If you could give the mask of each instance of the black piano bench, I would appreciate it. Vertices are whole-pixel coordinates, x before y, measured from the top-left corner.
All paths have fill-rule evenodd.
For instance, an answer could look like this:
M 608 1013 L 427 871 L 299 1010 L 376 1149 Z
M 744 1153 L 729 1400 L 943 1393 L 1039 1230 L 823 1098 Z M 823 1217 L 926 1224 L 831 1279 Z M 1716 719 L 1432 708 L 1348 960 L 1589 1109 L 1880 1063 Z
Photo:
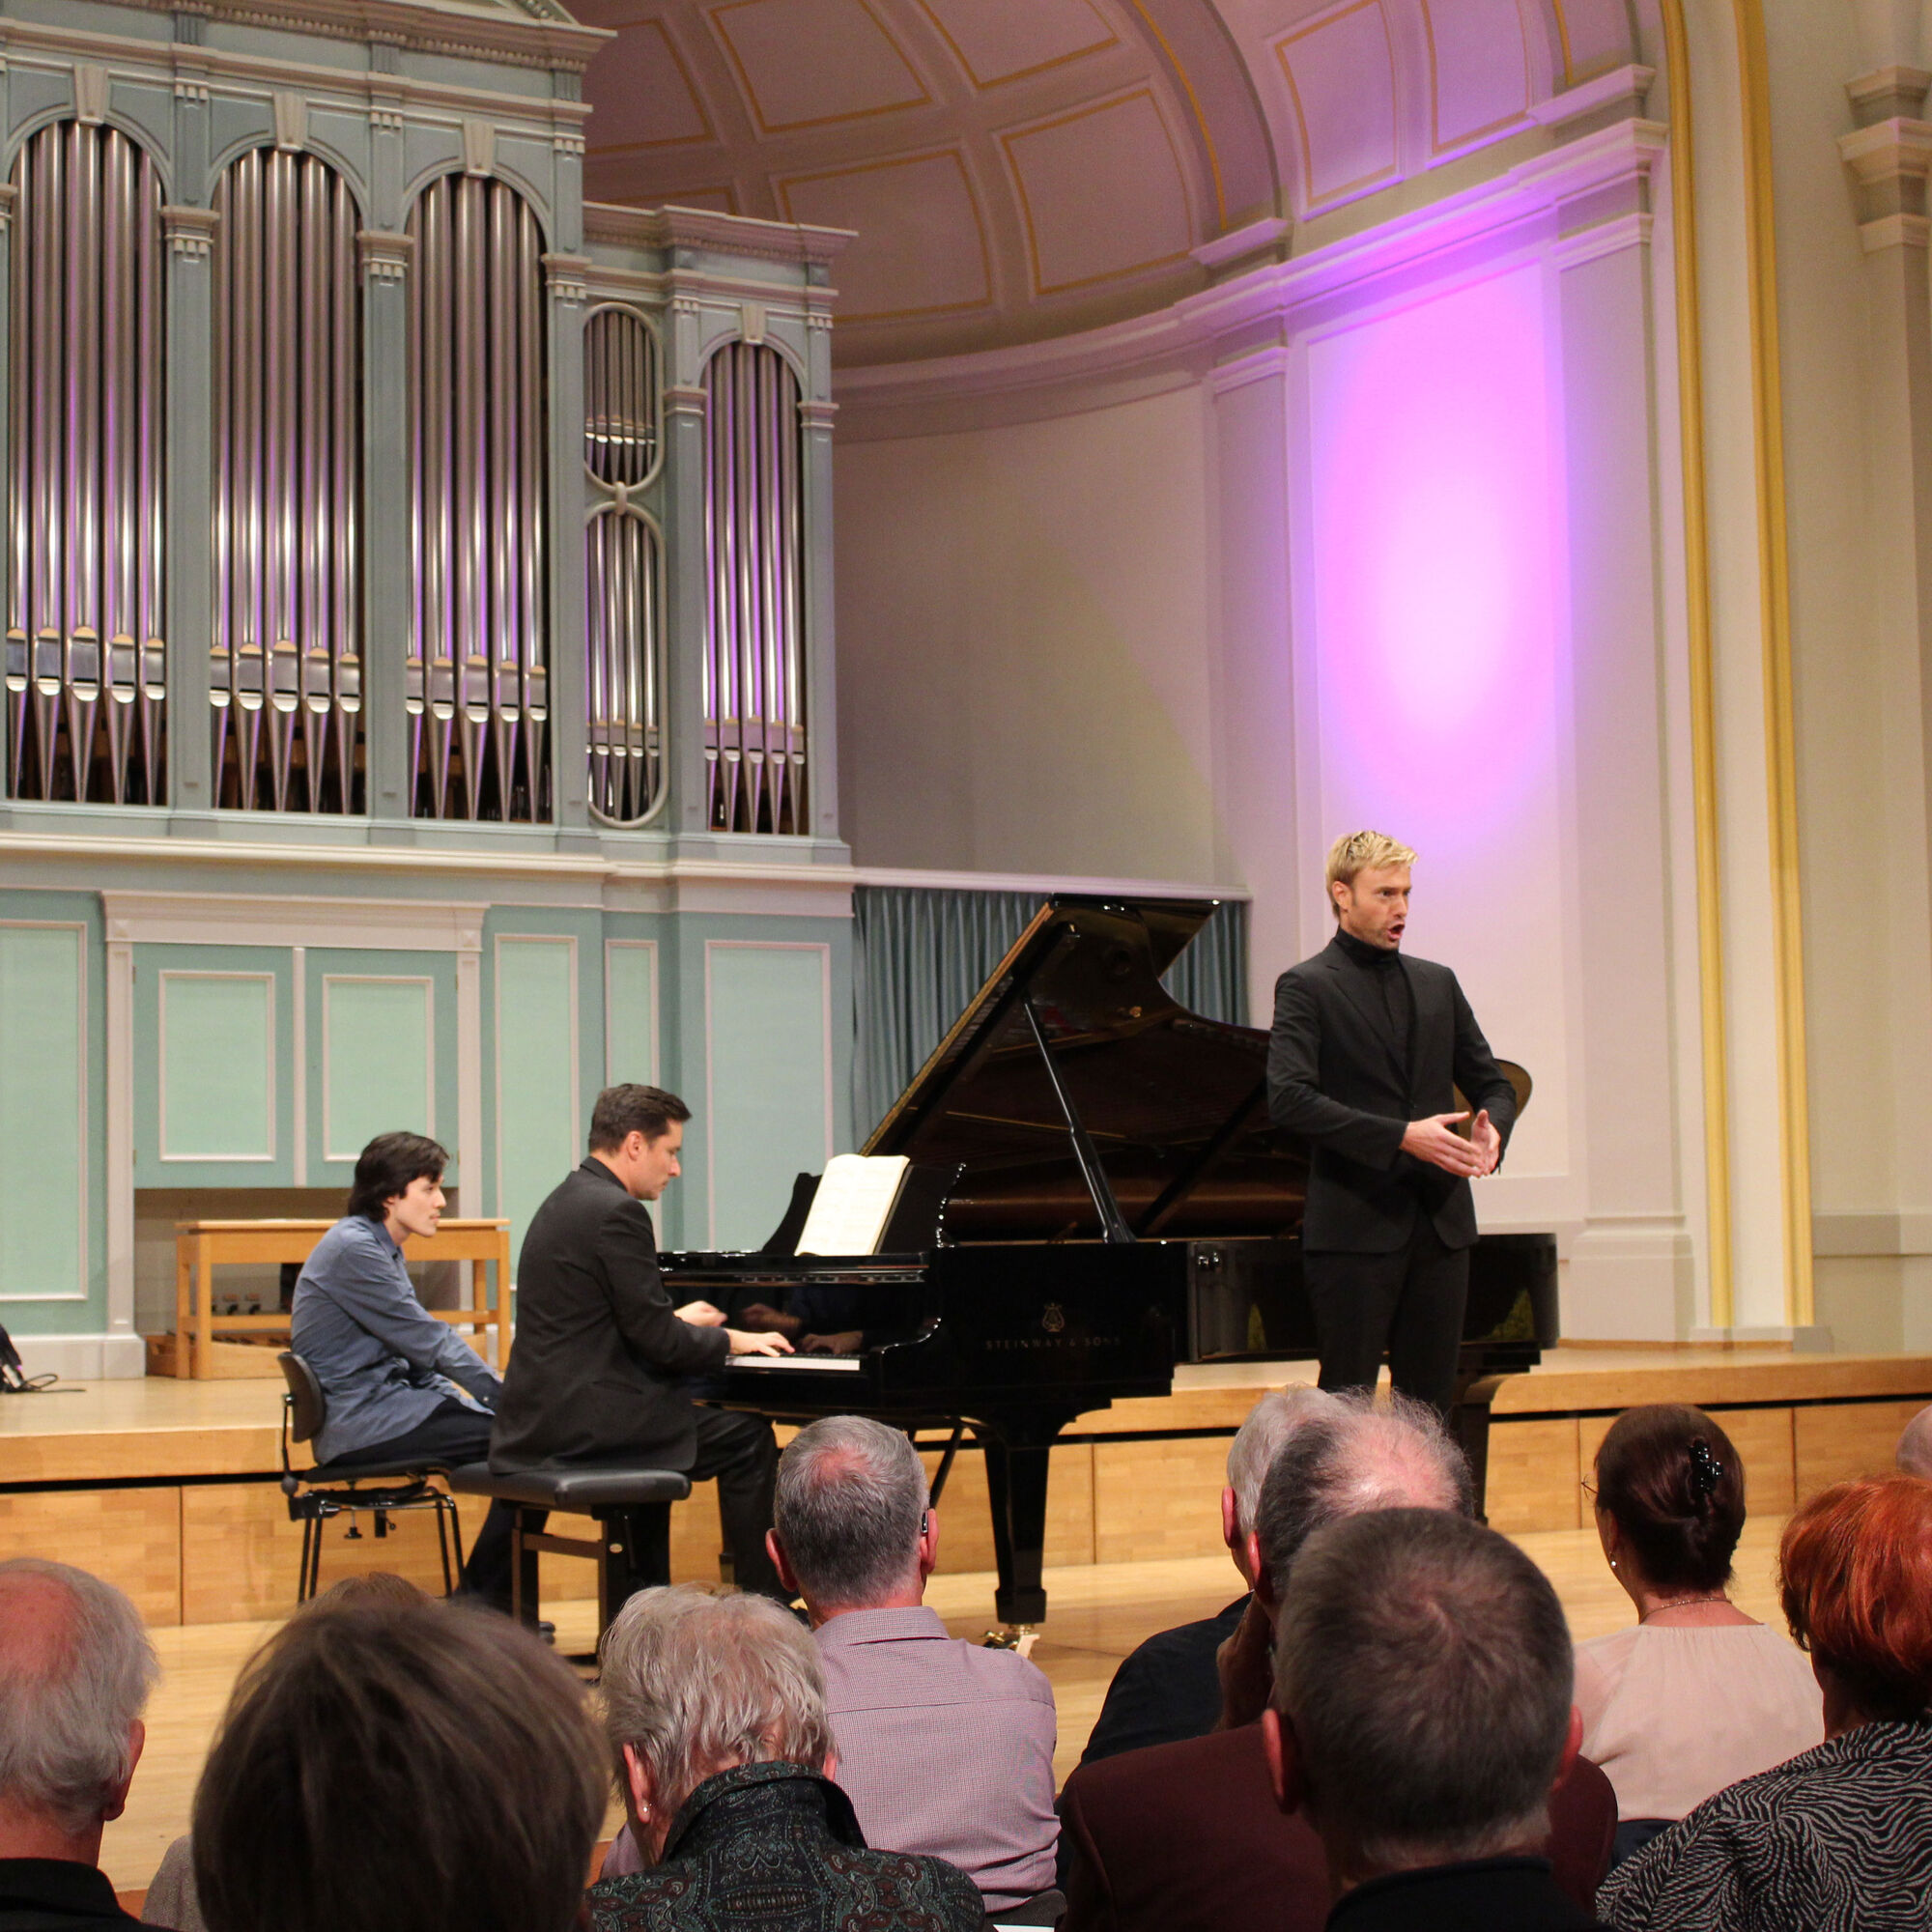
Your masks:
M 512 1570 L 512 1614 L 533 1630 L 538 1623 L 538 1554 L 542 1552 L 588 1558 L 598 1564 L 599 1640 L 628 1597 L 639 1589 L 669 1582 L 669 1505 L 690 1496 L 690 1479 L 683 1473 L 624 1463 L 587 1463 L 497 1474 L 481 1463 L 450 1470 L 447 1480 L 452 1491 L 512 1504 L 515 1511 Z M 545 1519 L 554 1510 L 591 1516 L 600 1530 L 596 1541 L 549 1534 Z

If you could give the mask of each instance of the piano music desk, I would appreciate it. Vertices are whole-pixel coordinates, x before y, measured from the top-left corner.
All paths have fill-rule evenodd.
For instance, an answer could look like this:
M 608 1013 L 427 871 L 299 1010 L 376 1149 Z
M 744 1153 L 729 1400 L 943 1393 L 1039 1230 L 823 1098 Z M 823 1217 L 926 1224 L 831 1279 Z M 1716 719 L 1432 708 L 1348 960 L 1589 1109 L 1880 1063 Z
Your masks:
M 220 1335 L 288 1335 L 291 1317 L 283 1313 L 216 1316 L 213 1306 L 213 1268 L 218 1264 L 275 1264 L 305 1262 L 333 1220 L 203 1220 L 177 1223 L 177 1271 L 173 1374 L 178 1378 L 205 1379 L 216 1375 L 213 1342 Z M 491 1340 L 496 1342 L 495 1362 L 499 1371 L 508 1357 L 509 1328 L 505 1319 L 509 1279 L 509 1222 L 504 1218 L 444 1218 L 433 1238 L 412 1240 L 405 1255 L 408 1262 L 467 1261 L 470 1264 L 469 1302 L 459 1308 L 428 1311 L 443 1321 L 471 1330 L 467 1339 L 486 1361 L 492 1360 Z M 497 1305 L 491 1306 L 487 1270 L 493 1262 L 497 1267 Z

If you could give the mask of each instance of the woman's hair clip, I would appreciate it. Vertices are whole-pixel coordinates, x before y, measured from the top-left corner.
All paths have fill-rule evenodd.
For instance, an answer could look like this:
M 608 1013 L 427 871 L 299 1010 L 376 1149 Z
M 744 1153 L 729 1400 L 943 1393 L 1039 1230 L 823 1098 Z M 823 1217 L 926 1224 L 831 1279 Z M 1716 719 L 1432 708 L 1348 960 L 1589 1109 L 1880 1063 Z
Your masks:
M 1708 1499 L 1715 1492 L 1724 1473 L 1724 1465 L 1715 1457 L 1706 1438 L 1696 1437 L 1690 1445 L 1691 1490 L 1699 1504 Z

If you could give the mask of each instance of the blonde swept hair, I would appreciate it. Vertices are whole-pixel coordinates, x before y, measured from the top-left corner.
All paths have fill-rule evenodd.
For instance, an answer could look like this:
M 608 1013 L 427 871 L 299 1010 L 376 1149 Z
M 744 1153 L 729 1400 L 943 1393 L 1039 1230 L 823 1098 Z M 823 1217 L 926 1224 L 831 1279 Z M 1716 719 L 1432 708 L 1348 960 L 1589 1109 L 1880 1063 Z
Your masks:
M 1337 837 L 1326 857 L 1324 890 L 1337 919 L 1341 914 L 1333 899 L 1332 887 L 1337 881 L 1351 886 L 1359 871 L 1386 867 L 1414 865 L 1417 855 L 1412 849 L 1386 835 L 1373 830 L 1362 830 Z

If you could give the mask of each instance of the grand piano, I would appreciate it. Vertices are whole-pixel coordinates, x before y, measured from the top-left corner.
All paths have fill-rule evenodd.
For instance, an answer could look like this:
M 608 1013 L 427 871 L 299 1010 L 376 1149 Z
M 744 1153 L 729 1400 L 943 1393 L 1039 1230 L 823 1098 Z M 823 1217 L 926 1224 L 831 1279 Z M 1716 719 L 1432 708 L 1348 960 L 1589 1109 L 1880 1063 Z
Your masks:
M 862 1149 L 911 1161 L 878 1254 L 836 1257 L 793 1253 L 814 1178 L 805 1177 L 782 1225 L 760 1253 L 668 1253 L 661 1263 L 676 1300 L 702 1296 L 739 1317 L 750 1306 L 794 1311 L 834 1344 L 825 1353 L 731 1359 L 725 1399 L 784 1420 L 861 1412 L 907 1429 L 969 1430 L 984 1451 L 998 1568 L 997 1615 L 1011 1630 L 1044 1620 L 1041 1570 L 1050 1447 L 1066 1425 L 1120 1399 L 1169 1394 L 1178 1363 L 1314 1357 L 1315 1330 L 1301 1277 L 1298 1231 L 1308 1168 L 1307 1145 L 1268 1122 L 1265 1094 L 1266 1034 L 1187 1012 L 1160 979 L 1214 910 L 1211 901 L 1050 897 Z M 1557 1337 L 1555 1243 L 1548 1235 L 1485 1236 L 1473 1253 L 1456 1423 L 1482 1492 L 1490 1398 L 1505 1376 L 1529 1368 Z M 1528 1076 L 1503 1063 L 1523 1102 Z

